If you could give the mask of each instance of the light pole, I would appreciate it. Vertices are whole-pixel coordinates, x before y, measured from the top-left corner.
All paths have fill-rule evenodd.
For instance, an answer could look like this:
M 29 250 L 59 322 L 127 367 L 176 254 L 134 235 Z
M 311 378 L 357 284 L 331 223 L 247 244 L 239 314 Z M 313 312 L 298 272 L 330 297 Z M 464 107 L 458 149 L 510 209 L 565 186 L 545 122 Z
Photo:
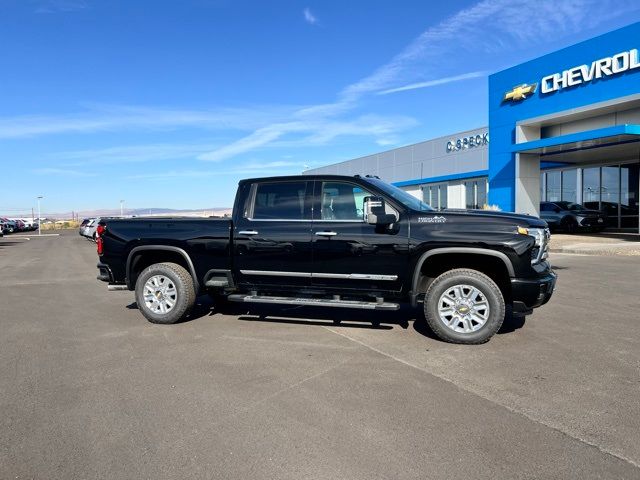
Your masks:
M 40 201 L 43 197 L 44 198 L 41 194 L 40 196 L 37 196 L 38 210 L 38 235 L 41 235 L 41 216 Z
M 121 217 L 123 217 L 123 208 L 124 200 L 121 199 L 120 201 L 120 205 Z

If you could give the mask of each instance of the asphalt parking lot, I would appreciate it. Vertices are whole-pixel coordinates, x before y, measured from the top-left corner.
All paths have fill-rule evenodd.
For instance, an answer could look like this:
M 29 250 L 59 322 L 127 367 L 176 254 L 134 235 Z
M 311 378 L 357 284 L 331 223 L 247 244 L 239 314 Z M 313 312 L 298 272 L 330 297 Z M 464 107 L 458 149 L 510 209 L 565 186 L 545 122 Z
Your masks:
M 105 285 L 95 280 L 95 247 L 71 231 L 58 237 L 23 239 L 13 235 L 0 240 L 0 478 L 88 479 L 93 478 L 355 479 L 640 478 L 640 257 L 607 257 L 554 254 L 551 259 L 560 276 L 554 299 L 523 322 L 512 319 L 490 343 L 479 346 L 456 346 L 441 342 L 413 324 L 410 310 L 393 315 L 311 311 L 298 308 L 266 311 L 217 310 L 203 297 L 191 320 L 174 326 L 151 325 L 136 311 L 132 292 L 107 292 Z M 340 314 L 341 325 L 333 325 L 334 316 Z M 369 319 L 382 322 L 374 329 Z

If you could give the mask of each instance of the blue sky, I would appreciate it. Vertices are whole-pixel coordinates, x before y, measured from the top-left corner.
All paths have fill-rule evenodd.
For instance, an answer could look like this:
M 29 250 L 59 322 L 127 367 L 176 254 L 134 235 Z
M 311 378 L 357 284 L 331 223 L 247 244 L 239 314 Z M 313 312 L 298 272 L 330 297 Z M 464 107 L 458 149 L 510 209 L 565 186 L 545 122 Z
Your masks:
M 382 1 L 378 0 L 266 1 L 184 0 L 178 1 L 0 0 L 0 164 L 1 168 L 0 215 L 30 210 L 41 193 L 45 213 L 119 207 L 120 198 L 130 207 L 210 208 L 231 206 L 237 181 L 243 177 L 299 173 L 307 166 L 319 166 L 487 124 L 487 74 L 639 20 L 640 2 L 599 0 L 517 2 L 502 0 L 476 2 Z

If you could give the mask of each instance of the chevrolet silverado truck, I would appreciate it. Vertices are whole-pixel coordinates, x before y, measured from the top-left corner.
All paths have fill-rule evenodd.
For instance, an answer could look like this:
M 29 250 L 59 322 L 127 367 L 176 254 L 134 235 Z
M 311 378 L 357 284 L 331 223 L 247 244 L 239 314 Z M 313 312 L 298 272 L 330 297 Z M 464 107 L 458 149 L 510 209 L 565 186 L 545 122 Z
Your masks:
M 373 176 L 308 175 L 240 180 L 231 219 L 196 218 L 160 218 L 102 219 L 97 229 L 98 279 L 108 283 L 109 290 L 133 290 L 139 310 L 151 323 L 172 324 L 187 316 L 198 295 L 205 294 L 235 302 L 379 310 L 398 310 L 402 302 L 423 307 L 425 320 L 436 335 L 446 341 L 472 345 L 488 341 L 500 329 L 508 306 L 514 314 L 525 315 L 550 300 L 557 279 L 547 260 L 549 235 L 547 224 L 537 217 L 482 210 L 436 210 L 406 192 Z

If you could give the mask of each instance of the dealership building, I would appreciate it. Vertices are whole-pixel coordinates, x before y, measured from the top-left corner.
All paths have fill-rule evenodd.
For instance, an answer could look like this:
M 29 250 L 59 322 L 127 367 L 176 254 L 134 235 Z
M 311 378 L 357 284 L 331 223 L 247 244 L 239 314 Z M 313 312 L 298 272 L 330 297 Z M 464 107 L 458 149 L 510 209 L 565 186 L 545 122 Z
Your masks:
M 310 174 L 325 173 L 346 175 L 371 174 L 391 182 L 437 208 L 481 208 L 492 204 L 503 210 L 538 215 L 541 201 L 570 201 L 607 212 L 609 228 L 633 231 L 639 230 L 640 101 L 640 22 L 631 25 L 499 72 L 489 76 L 489 126 L 446 136 L 306 171 Z

